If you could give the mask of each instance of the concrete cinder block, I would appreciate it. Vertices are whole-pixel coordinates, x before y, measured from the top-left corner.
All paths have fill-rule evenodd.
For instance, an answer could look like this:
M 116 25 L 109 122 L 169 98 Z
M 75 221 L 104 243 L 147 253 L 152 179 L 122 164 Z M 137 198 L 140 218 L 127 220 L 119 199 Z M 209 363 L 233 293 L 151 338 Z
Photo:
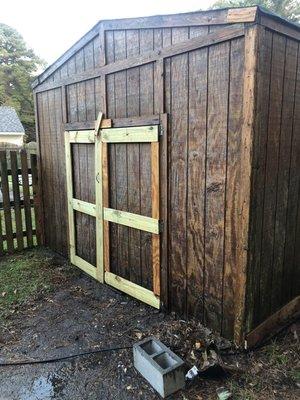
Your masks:
M 137 343 L 133 346 L 134 364 L 135 367 L 141 374 L 163 398 L 164 398 L 177 391 L 185 387 L 184 361 L 180 358 L 156 338 L 151 337 Z

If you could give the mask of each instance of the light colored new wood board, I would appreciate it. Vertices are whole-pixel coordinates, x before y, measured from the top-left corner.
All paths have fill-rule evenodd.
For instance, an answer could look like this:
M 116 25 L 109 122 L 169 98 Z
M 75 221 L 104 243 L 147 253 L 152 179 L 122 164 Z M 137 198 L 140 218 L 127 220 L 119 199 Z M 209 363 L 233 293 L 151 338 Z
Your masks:
M 158 142 L 158 126 L 153 125 L 151 126 L 138 127 L 122 128 L 115 128 L 105 129 L 101 130 L 102 141 L 106 143 L 141 143 Z
M 102 143 L 102 177 L 103 203 L 103 207 L 109 207 L 109 184 L 108 161 L 108 143 Z M 104 257 L 104 267 L 105 271 L 110 271 L 110 261 L 109 238 L 109 222 L 104 220 L 103 223 L 103 235 Z
M 148 232 L 158 234 L 159 232 L 159 221 L 153 218 L 127 212 L 113 209 L 109 208 L 103 208 L 104 220 L 126 226 Z
M 81 269 L 89 275 L 96 279 L 97 279 L 97 268 L 83 259 L 77 255 L 74 255 L 71 261 L 73 264 Z
M 158 309 L 160 308 L 160 301 L 159 297 L 154 294 L 153 292 L 138 285 L 116 275 L 110 272 L 105 272 L 105 282 L 110 285 L 119 290 L 124 292 L 129 295 L 140 300 L 141 301 Z
M 70 143 L 94 143 L 95 141 L 95 132 L 92 130 L 84 130 L 80 131 L 69 131 L 69 139 Z
M 84 213 L 94 217 L 96 216 L 96 205 L 91 203 L 86 202 L 78 199 L 72 199 L 72 203 L 73 209 L 82 213 Z
M 160 209 L 159 201 L 160 197 L 159 192 L 159 143 L 154 141 L 151 145 L 151 185 L 152 207 L 152 218 L 159 220 L 160 216 L 159 207 Z M 152 234 L 152 257 L 153 279 L 153 291 L 156 295 L 160 295 L 160 234 Z
M 104 274 L 103 245 L 103 211 L 102 188 L 102 147 L 101 136 L 97 134 L 95 144 L 95 182 L 96 204 L 96 254 L 97 276 L 97 281 L 103 282 L 104 278 Z
M 72 201 L 73 197 L 73 186 L 72 167 L 71 146 L 70 141 L 70 137 L 69 132 L 65 132 L 65 155 L 66 175 L 67 195 L 68 217 L 69 244 L 70 257 L 71 261 L 75 255 L 75 233 L 74 214 Z

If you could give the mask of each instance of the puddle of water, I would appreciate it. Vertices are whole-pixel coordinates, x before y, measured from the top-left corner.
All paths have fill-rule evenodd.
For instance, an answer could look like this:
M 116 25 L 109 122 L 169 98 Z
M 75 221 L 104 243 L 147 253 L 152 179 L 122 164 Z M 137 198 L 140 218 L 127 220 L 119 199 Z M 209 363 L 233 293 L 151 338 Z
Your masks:
M 53 398 L 54 394 L 54 388 L 50 377 L 47 378 L 43 376 L 40 377 L 36 379 L 35 379 L 30 390 L 26 389 L 25 389 L 21 395 L 20 400 L 50 400 Z

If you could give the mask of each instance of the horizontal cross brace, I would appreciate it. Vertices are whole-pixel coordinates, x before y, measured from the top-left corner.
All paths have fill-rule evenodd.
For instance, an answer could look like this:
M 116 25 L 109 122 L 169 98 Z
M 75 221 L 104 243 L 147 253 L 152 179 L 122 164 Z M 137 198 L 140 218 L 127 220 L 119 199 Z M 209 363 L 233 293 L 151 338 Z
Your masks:
M 96 217 L 96 205 L 91 203 L 76 199 L 72 199 L 72 206 L 74 210 L 79 212 L 87 214 L 91 216 Z
M 110 272 L 105 272 L 105 282 L 119 290 L 124 292 L 131 296 L 136 298 L 149 305 L 158 309 L 160 308 L 160 301 L 158 297 L 151 291 L 140 286 L 116 275 Z
M 70 143 L 95 143 L 95 131 L 93 130 L 83 130 L 79 131 L 70 131 L 69 134 L 69 139 Z
M 102 142 L 107 143 L 149 143 L 158 141 L 158 125 L 153 125 L 151 126 L 141 127 L 119 128 L 101 129 L 101 136 Z
M 97 271 L 96 267 L 86 261 L 80 257 L 76 255 L 73 255 L 71 258 L 71 263 L 78 267 L 91 276 L 95 279 L 97 279 Z
M 115 223 L 127 226 L 133 228 L 152 233 L 159 234 L 160 228 L 159 220 L 153 218 L 118 210 L 113 209 L 109 208 L 104 208 L 104 220 Z

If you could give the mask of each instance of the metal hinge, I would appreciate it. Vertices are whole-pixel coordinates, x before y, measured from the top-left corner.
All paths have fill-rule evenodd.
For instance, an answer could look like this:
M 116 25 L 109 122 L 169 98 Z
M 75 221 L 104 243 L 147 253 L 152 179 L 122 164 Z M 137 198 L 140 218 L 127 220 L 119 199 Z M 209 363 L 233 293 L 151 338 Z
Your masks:
M 165 132 L 164 133 L 164 128 L 161 124 L 159 127 L 159 136 L 163 136 Z

